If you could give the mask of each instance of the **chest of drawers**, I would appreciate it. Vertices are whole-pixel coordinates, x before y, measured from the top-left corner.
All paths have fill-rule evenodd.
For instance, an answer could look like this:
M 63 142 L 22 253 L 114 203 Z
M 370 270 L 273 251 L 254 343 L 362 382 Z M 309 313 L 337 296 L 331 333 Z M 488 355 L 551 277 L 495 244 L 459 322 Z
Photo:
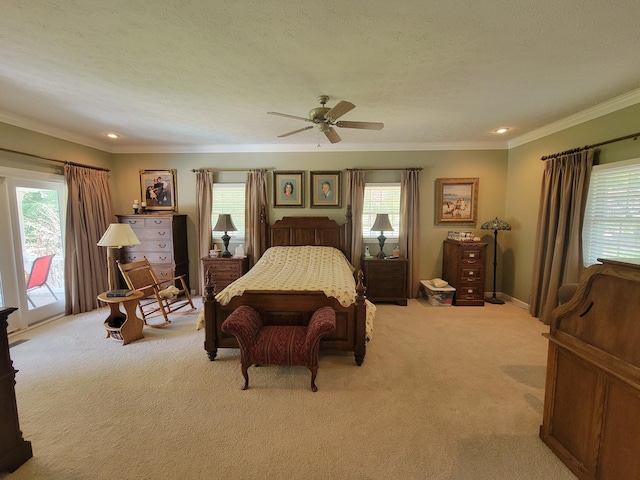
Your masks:
M 364 281 L 366 288 L 366 297 L 373 302 L 394 302 L 400 305 L 407 306 L 407 272 L 408 262 L 406 258 L 389 259 L 367 258 L 363 258 L 362 266 L 363 264 Z
M 443 261 L 442 278 L 452 286 L 456 288 L 453 304 L 460 306 L 484 306 L 485 265 L 486 261 L 486 243 L 478 242 L 463 242 L 452 240 L 445 240 L 443 246 Z
M 203 263 L 203 272 L 205 276 L 205 285 L 207 272 L 211 272 L 211 281 L 215 283 L 215 292 L 218 293 L 228 285 L 249 271 L 249 256 L 242 258 L 237 258 L 231 257 L 227 258 L 217 257 L 204 257 L 201 259 Z
M 144 214 L 142 215 L 116 215 L 120 223 L 128 223 L 142 244 L 131 247 L 122 247 L 120 254 L 120 262 L 127 263 L 141 260 L 146 256 L 160 280 L 173 278 L 184 274 L 187 286 L 189 286 L 189 267 L 186 226 L 186 214 Z

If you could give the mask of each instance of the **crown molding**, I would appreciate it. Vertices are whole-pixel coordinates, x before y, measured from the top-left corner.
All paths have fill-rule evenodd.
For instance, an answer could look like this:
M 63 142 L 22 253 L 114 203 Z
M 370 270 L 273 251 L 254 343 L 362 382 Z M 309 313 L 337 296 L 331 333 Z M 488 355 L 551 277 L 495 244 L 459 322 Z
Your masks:
M 387 151 L 422 151 L 445 150 L 507 150 L 507 142 L 487 142 L 483 143 L 469 142 L 452 142 L 447 143 L 399 144 L 348 144 L 344 143 L 336 144 L 288 144 L 284 145 L 270 144 L 224 145 L 197 145 L 187 146 L 181 145 L 147 146 L 147 145 L 112 147 L 110 153 L 121 154 L 164 153 L 283 153 L 292 152 L 296 153 L 303 152 L 350 152 L 355 151 L 359 152 L 366 151 L 382 152 Z
M 579 112 L 510 140 L 507 145 L 509 149 L 526 144 L 530 142 L 597 118 L 633 105 L 640 103 L 640 88 L 637 89 L 604 102 Z

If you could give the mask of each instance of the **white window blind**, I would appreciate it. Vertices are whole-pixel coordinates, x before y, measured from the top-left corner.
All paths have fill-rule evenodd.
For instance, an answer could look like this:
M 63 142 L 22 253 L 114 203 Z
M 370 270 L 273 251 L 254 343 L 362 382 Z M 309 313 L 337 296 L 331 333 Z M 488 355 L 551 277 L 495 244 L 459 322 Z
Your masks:
M 245 183 L 214 183 L 212 195 L 212 227 L 215 227 L 219 214 L 230 214 L 234 224 L 238 230 L 237 232 L 228 232 L 232 242 L 244 243 L 245 227 Z M 223 233 L 213 232 L 214 240 L 218 241 L 217 236 L 221 236 Z
M 394 232 L 384 232 L 385 237 L 390 238 L 398 238 L 399 234 L 400 208 L 400 183 L 369 183 L 365 185 L 362 223 L 363 225 L 363 238 L 377 238 L 380 234 L 379 230 L 372 232 L 371 229 L 378 213 L 385 213 L 389 214 L 389 219 Z
M 597 258 L 640 258 L 640 159 L 595 166 L 591 175 L 583 229 L 584 262 L 586 266 L 597 263 Z

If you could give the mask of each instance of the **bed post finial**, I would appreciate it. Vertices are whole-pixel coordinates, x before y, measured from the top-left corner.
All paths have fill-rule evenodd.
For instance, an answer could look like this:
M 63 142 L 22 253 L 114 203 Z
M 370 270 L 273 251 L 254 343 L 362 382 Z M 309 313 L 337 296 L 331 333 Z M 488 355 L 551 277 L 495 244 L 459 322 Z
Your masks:
M 363 280 L 364 275 L 362 270 L 360 269 L 357 273 L 356 277 L 357 277 L 356 289 L 357 297 L 356 302 L 360 304 L 360 303 L 364 303 L 366 288 L 364 285 Z
M 351 204 L 348 204 L 346 210 L 345 216 L 345 220 L 342 231 L 344 236 L 343 243 L 343 251 L 347 257 L 348 260 L 353 263 L 355 260 L 353 257 L 353 243 L 354 245 L 353 236 L 352 213 L 352 209 Z M 359 265 L 356 265 L 357 268 Z
M 253 254 L 253 259 L 251 260 L 255 263 L 264 253 L 268 247 L 267 243 L 268 227 L 268 220 L 267 216 L 266 205 L 262 205 L 260 209 L 260 243 L 258 247 L 258 252 Z
M 212 273 L 211 268 L 208 268 L 205 275 L 205 301 L 214 301 L 215 282 L 212 282 Z

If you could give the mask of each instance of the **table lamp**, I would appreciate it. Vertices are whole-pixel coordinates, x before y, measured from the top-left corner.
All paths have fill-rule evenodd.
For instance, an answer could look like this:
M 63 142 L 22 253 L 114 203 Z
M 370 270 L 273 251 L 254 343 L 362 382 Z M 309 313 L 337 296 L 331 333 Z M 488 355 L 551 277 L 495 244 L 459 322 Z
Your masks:
M 496 297 L 496 281 L 497 259 L 497 238 L 499 230 L 511 230 L 510 224 L 505 221 L 501 220 L 497 217 L 494 219 L 483 223 L 480 228 L 484 230 L 494 230 L 494 258 L 493 265 L 494 269 L 493 274 L 493 293 L 491 298 L 484 299 L 488 302 L 494 304 L 504 304 L 504 301 Z
M 388 214 L 377 214 L 374 224 L 371 228 L 371 231 L 380 231 L 380 235 L 377 237 L 379 244 L 380 250 L 377 255 L 377 258 L 384 259 L 385 255 L 383 249 L 386 238 L 383 234 L 384 231 L 393 231 L 393 228 L 390 223 L 389 219 Z
M 133 246 L 141 243 L 137 237 L 129 224 L 117 223 L 112 223 L 107 229 L 97 244 L 99 246 L 107 247 L 107 259 L 109 286 L 109 290 L 115 290 L 117 283 L 115 270 L 113 267 L 113 249 L 125 246 Z
M 232 256 L 228 249 L 230 236 L 226 233 L 230 231 L 233 232 L 237 231 L 230 214 L 219 214 L 219 216 L 215 226 L 214 225 L 213 231 L 223 231 L 224 235 L 221 237 L 225 248 L 225 250 L 222 254 L 222 258 L 228 258 Z

